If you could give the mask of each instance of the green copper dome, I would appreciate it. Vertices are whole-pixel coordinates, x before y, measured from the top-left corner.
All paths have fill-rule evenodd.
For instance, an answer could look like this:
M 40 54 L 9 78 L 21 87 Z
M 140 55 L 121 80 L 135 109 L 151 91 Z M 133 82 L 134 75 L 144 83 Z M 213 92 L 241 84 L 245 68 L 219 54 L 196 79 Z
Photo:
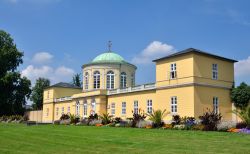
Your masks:
M 104 53 L 103 53 L 97 56 L 97 57 L 92 60 L 92 63 L 101 63 L 106 62 L 113 63 L 111 62 L 120 63 L 124 63 L 125 61 L 121 56 L 113 52 L 106 52 Z

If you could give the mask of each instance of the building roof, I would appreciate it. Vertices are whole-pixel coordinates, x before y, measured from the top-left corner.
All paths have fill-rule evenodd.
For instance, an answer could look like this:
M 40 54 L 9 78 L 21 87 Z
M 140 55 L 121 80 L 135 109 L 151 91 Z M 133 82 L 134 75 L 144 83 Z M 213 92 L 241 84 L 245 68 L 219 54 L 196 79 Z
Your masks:
M 157 59 L 153 60 L 153 62 L 157 62 L 158 61 L 167 59 L 178 56 L 190 53 L 196 53 L 212 57 L 223 60 L 233 62 L 237 62 L 236 60 L 223 57 L 216 55 L 203 51 L 202 51 L 198 49 L 193 48 L 189 48 L 184 50 L 183 50 L 179 52 L 174 53 L 170 55 Z
M 92 65 L 107 64 L 124 64 L 129 65 L 135 68 L 135 69 L 138 68 L 134 65 L 130 63 L 125 61 L 123 57 L 118 54 L 111 51 L 106 51 L 108 52 L 105 52 L 101 54 L 96 57 L 89 63 L 83 65 L 83 67 Z
M 72 84 L 63 82 L 58 82 L 60 83 L 57 83 L 46 88 L 46 89 L 49 88 L 55 87 L 68 88 L 72 88 L 81 89 L 81 87 L 76 86 Z

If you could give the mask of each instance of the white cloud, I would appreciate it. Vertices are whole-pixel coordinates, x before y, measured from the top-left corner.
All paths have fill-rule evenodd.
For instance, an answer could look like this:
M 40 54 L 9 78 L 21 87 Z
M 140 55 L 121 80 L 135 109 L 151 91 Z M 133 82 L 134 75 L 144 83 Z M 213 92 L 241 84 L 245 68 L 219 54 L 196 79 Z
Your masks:
M 237 77 L 242 76 L 240 77 L 245 76 L 250 76 L 250 56 L 246 59 L 238 61 L 240 62 L 235 63 L 235 74 Z
M 132 62 L 138 64 L 146 64 L 152 62 L 152 60 L 159 58 L 163 56 L 166 56 L 175 52 L 176 51 L 174 47 L 172 45 L 168 45 L 168 44 L 157 41 L 153 41 L 139 54 L 132 59 Z
M 26 76 L 27 78 L 31 80 L 33 86 L 35 83 L 36 79 L 38 79 L 40 77 L 46 78 L 50 79 L 52 85 L 53 84 L 59 82 L 69 82 L 72 78 L 72 77 L 75 72 L 73 69 L 65 67 L 66 66 L 61 66 L 55 69 L 49 66 L 45 66 L 37 67 L 33 65 L 30 65 L 25 68 L 25 69 L 21 71 L 22 76 Z
M 32 59 L 32 62 L 39 64 L 42 64 L 50 62 L 53 58 L 53 55 L 47 52 L 38 52 L 40 53 L 36 53 Z

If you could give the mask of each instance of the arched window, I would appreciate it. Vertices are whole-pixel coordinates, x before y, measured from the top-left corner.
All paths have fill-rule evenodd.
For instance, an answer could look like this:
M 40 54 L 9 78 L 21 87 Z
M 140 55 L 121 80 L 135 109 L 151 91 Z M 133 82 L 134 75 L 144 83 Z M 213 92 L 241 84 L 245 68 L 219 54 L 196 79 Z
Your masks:
M 122 72 L 121 74 L 120 87 L 122 88 L 126 88 L 127 84 L 127 77 L 125 72 Z
M 107 89 L 114 89 L 114 72 L 113 71 L 109 71 L 107 74 Z
M 99 89 L 100 87 L 100 72 L 99 71 L 95 71 L 93 76 L 94 80 L 94 87 L 93 85 L 94 89 Z
M 88 89 L 89 81 L 89 75 L 87 71 L 85 74 L 85 78 L 84 76 L 85 80 L 85 89 L 87 90 Z
M 79 116 L 80 114 L 80 102 L 78 100 L 76 103 L 76 115 Z
M 83 117 L 87 117 L 87 100 L 84 100 L 83 109 Z

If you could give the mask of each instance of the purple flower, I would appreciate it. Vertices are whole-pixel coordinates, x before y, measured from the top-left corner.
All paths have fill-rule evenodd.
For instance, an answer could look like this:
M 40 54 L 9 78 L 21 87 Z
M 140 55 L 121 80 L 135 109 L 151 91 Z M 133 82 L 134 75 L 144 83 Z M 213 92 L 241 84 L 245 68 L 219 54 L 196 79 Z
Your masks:
M 250 129 L 244 128 L 242 129 L 240 129 L 239 132 L 240 133 L 250 134 Z

